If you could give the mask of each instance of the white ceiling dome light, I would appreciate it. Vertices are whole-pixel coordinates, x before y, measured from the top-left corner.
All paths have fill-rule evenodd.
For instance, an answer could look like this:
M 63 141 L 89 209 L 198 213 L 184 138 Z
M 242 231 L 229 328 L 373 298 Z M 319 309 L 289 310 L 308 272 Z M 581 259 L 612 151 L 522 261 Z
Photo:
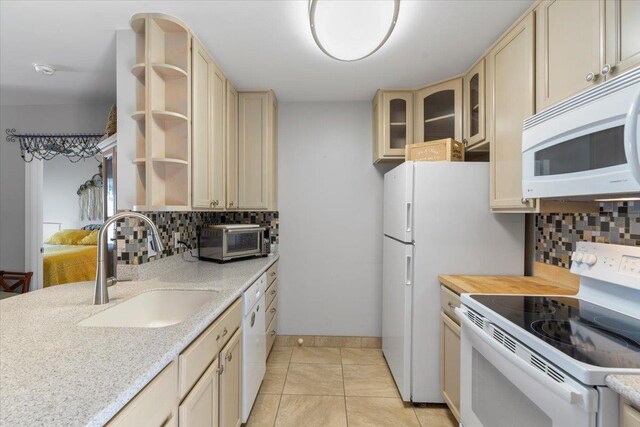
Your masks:
M 329 56 L 337 60 L 349 62 L 363 59 L 371 55 L 381 48 L 388 39 L 393 31 L 396 24 L 401 0 L 310 0 L 309 15 L 311 31 L 315 41 L 320 49 Z
M 53 66 L 44 64 L 39 64 L 35 63 L 37 64 L 33 64 L 35 71 L 41 74 L 49 76 L 53 75 L 56 71 L 56 70 Z

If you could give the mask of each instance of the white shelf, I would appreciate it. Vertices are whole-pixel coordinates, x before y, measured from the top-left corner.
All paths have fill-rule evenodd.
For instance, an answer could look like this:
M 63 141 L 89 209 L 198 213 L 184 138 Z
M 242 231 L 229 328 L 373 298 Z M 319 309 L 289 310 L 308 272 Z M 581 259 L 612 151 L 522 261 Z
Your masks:
M 188 121 L 188 118 L 184 115 L 180 113 L 170 111 L 162 110 L 153 110 L 152 113 L 155 118 L 167 119 L 174 120 L 181 120 Z
M 451 114 L 444 115 L 442 116 L 436 117 L 429 119 L 427 119 L 423 122 L 428 123 L 433 122 L 441 120 L 455 117 L 455 113 L 451 113 Z
M 160 75 L 165 78 L 186 77 L 188 76 L 187 72 L 181 68 L 174 65 L 163 63 L 153 63 L 152 68 Z
M 153 160 L 151 161 L 158 163 L 167 163 L 184 165 L 188 165 L 188 161 L 182 159 L 174 158 L 159 157 L 155 157 L 151 159 Z
M 131 117 L 135 120 L 139 121 L 145 119 L 146 112 L 144 110 L 141 110 L 134 112 Z
M 145 73 L 146 67 L 145 63 L 137 63 L 132 67 L 131 71 L 133 75 L 142 81 L 146 80 L 145 79 Z

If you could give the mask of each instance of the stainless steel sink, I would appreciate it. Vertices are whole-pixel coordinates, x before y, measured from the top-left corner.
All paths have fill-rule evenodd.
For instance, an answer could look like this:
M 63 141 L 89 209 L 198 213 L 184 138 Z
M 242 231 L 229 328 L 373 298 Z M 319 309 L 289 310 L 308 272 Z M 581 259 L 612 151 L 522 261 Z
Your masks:
M 210 290 L 154 290 L 140 294 L 114 306 L 98 313 L 80 322 L 79 326 L 94 327 L 122 327 L 155 328 L 165 327 L 182 322 L 195 313 L 205 304 L 213 299 L 218 291 Z

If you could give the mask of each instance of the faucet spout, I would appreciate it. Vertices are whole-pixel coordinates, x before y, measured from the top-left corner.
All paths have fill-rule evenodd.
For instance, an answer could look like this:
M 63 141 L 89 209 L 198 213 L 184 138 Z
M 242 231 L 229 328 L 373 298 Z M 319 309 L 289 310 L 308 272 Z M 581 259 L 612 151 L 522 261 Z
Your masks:
M 107 236 L 108 227 L 120 219 L 125 218 L 135 218 L 140 220 L 147 224 L 150 229 L 150 236 L 152 245 L 157 252 L 162 252 L 164 247 L 160 239 L 156 225 L 145 215 L 135 212 L 122 212 L 114 215 L 107 219 L 103 224 L 100 230 L 98 239 L 97 260 L 97 266 L 93 305 L 105 304 L 109 302 L 108 288 L 106 272 Z

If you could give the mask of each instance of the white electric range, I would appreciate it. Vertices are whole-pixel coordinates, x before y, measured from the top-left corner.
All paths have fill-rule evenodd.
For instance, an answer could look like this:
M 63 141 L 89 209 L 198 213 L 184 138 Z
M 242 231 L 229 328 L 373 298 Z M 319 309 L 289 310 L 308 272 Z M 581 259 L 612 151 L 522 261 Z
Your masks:
M 462 307 L 455 309 L 462 322 L 461 344 L 461 424 L 465 427 L 565 427 L 618 427 L 619 396 L 605 385 L 605 377 L 610 374 L 640 374 L 640 247 L 579 242 L 572 258 L 571 272 L 580 276 L 580 289 L 576 297 L 560 296 L 491 295 L 462 294 Z

